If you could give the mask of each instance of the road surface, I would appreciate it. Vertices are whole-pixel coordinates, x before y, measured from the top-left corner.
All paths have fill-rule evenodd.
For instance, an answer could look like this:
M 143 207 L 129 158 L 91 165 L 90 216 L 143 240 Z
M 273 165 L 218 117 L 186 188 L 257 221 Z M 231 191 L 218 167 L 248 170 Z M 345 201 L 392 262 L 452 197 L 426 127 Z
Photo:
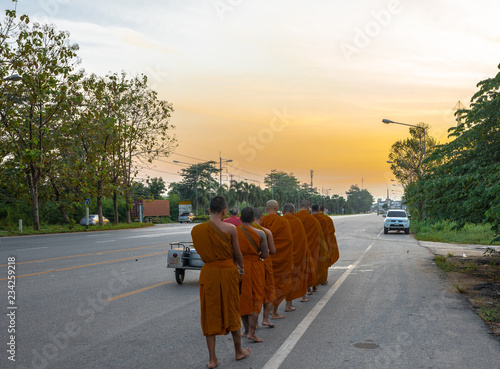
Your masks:
M 204 368 L 208 356 L 199 321 L 198 271 L 186 271 L 185 284 L 177 285 L 173 270 L 165 268 L 169 242 L 190 240 L 191 224 L 173 224 L 142 229 L 70 234 L 0 238 L 0 297 L 1 303 L 0 333 L 3 349 L 0 354 L 0 368 L 132 368 Z M 402 234 L 383 234 L 383 218 L 375 215 L 334 217 L 341 258 L 329 271 L 329 285 L 320 287 L 307 303 L 295 302 L 296 311 L 287 313 L 285 319 L 275 321 L 276 329 L 262 328 L 257 332 L 265 343 L 253 343 L 243 337 L 243 344 L 252 348 L 251 356 L 239 362 L 234 361 L 231 335 L 217 338 L 217 351 L 221 368 L 301 368 L 500 368 L 500 344 L 462 296 L 456 294 L 447 286 L 444 273 L 433 264 L 431 254 L 410 236 Z M 9 258 L 15 258 L 15 302 L 10 306 L 8 271 Z M 9 326 L 15 329 L 13 346 L 10 337 Z

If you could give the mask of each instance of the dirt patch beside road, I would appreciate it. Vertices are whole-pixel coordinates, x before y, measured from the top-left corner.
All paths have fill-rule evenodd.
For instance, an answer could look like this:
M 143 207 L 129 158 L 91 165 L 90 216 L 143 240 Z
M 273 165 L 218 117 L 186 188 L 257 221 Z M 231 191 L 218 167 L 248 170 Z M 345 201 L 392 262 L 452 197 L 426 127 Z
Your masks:
M 452 244 L 423 241 L 417 241 L 420 245 L 428 249 L 435 255 L 434 262 L 447 273 L 447 278 L 450 283 L 449 292 L 463 294 L 477 313 L 489 326 L 495 336 L 500 336 L 500 246 L 496 246 L 461 244 Z
M 489 326 L 495 335 L 500 336 L 500 253 L 493 251 L 480 256 L 463 256 L 455 256 L 451 253 L 445 255 L 435 255 L 434 260 L 437 265 L 447 272 L 447 277 L 450 283 L 449 290 L 455 293 L 463 294 L 468 300 L 477 313 Z

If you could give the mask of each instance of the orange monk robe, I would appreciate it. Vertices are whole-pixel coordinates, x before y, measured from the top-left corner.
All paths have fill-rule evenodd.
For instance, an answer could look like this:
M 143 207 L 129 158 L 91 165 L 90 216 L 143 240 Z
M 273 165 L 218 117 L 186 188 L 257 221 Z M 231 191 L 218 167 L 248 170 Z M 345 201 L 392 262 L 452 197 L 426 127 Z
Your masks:
M 316 286 L 327 282 L 328 276 L 328 269 L 330 265 L 329 260 L 330 262 L 330 256 L 328 246 L 320 222 L 316 219 L 318 223 L 320 230 L 320 247 L 318 261 L 318 267 L 316 275 Z
M 327 247 L 319 221 L 306 210 L 301 210 L 294 215 L 301 220 L 304 226 L 306 233 L 314 268 L 311 278 L 308 282 L 308 287 L 312 287 L 325 282 L 327 278 L 328 266 L 324 267 L 328 262 L 325 258 L 325 251 L 328 255 Z
M 265 273 L 264 301 L 264 303 L 268 303 L 273 302 L 276 298 L 274 283 L 274 279 L 272 261 L 270 253 L 268 258 L 264 259 Z M 253 227 L 258 229 L 263 230 L 261 226 L 255 223 L 254 222 Z
M 339 258 L 339 250 L 337 240 L 335 234 L 335 230 L 334 223 L 331 217 L 323 213 L 322 213 L 325 218 L 327 221 L 330 238 L 330 265 L 333 265 Z
M 310 253 L 307 242 L 307 236 L 301 220 L 291 214 L 287 214 L 283 216 L 289 223 L 292 231 L 293 243 L 293 251 L 294 267 L 292 277 L 292 286 L 290 291 L 286 297 L 286 301 L 291 301 L 305 295 L 307 291 L 308 278 L 307 274 L 308 270 L 308 262 L 311 263 Z
M 269 229 L 273 235 L 274 242 L 276 250 L 275 254 L 271 256 L 272 260 L 276 298 L 273 302 L 273 306 L 278 306 L 285 298 L 288 294 L 292 286 L 292 278 L 294 262 L 293 255 L 293 238 L 289 222 L 283 217 L 276 214 L 270 214 L 263 217 L 261 224 L 264 227 Z
M 213 335 L 222 335 L 241 329 L 240 312 L 239 283 L 239 272 L 233 260 L 233 250 L 230 236 L 220 230 L 221 236 L 209 226 L 210 221 L 194 226 L 191 232 L 194 247 L 205 264 L 202 268 L 199 279 L 200 291 L 201 323 L 204 336 Z M 225 234 L 225 239 L 221 237 Z
M 238 235 L 238 241 L 243 258 L 244 274 L 241 288 L 240 303 L 240 312 L 241 316 L 249 315 L 255 313 L 260 313 L 263 303 L 265 276 L 265 271 L 264 264 L 256 250 L 252 245 L 241 229 L 242 225 L 237 227 Z M 262 239 L 252 227 L 245 227 L 259 249 Z
M 332 258 L 331 256 L 333 252 L 333 247 L 331 244 L 331 238 L 327 219 L 323 213 L 317 213 L 312 215 L 319 221 L 323 234 L 324 243 L 326 247 L 324 250 L 320 250 L 321 254 L 319 261 L 320 260 L 322 270 L 326 270 L 326 279 L 320 279 L 324 281 L 319 284 L 326 282 L 327 278 L 328 268 L 331 264 L 330 261 Z

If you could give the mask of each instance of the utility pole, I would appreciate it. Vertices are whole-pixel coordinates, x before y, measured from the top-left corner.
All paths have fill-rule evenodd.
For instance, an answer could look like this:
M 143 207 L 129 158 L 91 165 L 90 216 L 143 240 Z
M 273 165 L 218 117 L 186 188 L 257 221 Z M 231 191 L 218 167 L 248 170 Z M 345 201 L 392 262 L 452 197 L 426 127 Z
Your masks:
M 311 179 L 311 183 L 310 185 L 312 190 L 313 186 L 313 174 L 314 170 L 310 170 Z
M 460 99 L 452 110 L 457 111 L 465 109 L 465 106 L 461 103 Z M 463 114 L 458 114 L 457 119 L 456 117 L 457 124 L 457 128 L 461 123 L 461 115 Z
M 219 184 L 221 188 L 222 186 L 222 163 L 228 163 L 234 161 L 231 159 L 222 159 L 221 154 L 221 152 L 219 152 L 220 165 L 219 172 Z

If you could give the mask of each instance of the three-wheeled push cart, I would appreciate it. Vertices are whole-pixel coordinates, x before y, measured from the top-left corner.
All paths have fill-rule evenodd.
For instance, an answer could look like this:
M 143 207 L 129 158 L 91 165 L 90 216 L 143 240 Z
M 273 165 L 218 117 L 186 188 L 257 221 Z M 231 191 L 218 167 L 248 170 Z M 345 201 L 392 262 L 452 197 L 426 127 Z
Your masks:
M 171 250 L 169 250 L 167 257 L 167 268 L 175 268 L 175 278 L 178 284 L 183 284 L 186 269 L 196 270 L 200 270 L 204 264 L 199 255 L 194 248 L 192 241 L 188 241 L 184 242 L 174 242 L 170 244 Z

